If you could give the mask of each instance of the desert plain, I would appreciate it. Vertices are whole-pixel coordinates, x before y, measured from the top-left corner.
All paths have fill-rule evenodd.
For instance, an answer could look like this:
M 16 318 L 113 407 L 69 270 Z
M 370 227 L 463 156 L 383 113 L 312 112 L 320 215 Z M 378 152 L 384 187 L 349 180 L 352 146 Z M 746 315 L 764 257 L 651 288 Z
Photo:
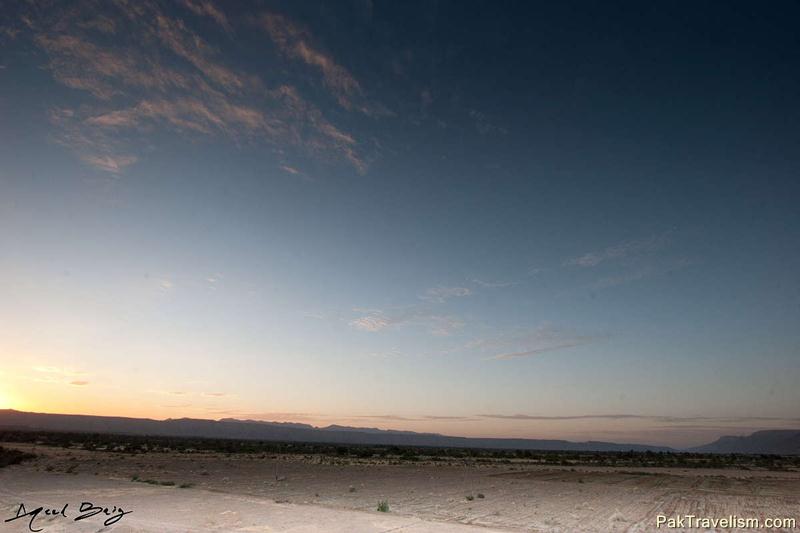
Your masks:
M 458 460 L 405 462 L 305 454 L 256 454 L 205 452 L 169 452 L 136 454 L 70 449 L 24 443 L 3 443 L 4 447 L 36 454 L 35 459 L 0 469 L 0 519 L 13 518 L 23 502 L 27 512 L 39 506 L 59 509 L 69 502 L 68 516 L 38 516 L 32 526 L 45 532 L 94 531 L 163 531 L 421 532 L 426 531 L 447 533 L 505 531 L 550 532 L 640 532 L 657 530 L 655 517 L 693 515 L 704 517 L 800 518 L 800 471 L 774 471 L 762 469 L 660 468 L 536 465 L 522 461 L 474 462 Z M 101 514 L 75 523 L 78 508 L 86 500 L 97 506 L 119 507 L 132 512 L 106 527 Z M 0 523 L 2 533 L 30 531 L 28 518 Z M 386 502 L 385 512 L 378 512 L 379 502 Z M 689 527 L 668 530 L 664 531 L 695 531 Z

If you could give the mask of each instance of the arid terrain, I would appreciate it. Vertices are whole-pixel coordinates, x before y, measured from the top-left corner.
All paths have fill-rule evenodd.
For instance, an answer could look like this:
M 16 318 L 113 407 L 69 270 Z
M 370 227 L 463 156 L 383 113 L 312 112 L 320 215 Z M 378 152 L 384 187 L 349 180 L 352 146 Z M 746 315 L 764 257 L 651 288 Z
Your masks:
M 456 460 L 410 463 L 311 455 L 230 454 L 210 452 L 169 452 L 133 454 L 60 448 L 15 442 L 4 447 L 35 453 L 38 458 L 0 470 L 0 502 L 5 518 L 13 516 L 21 498 L 38 498 L 37 505 L 56 505 L 91 497 L 115 500 L 95 503 L 133 508 L 134 513 L 121 519 L 114 530 L 152 530 L 331 531 L 334 524 L 350 523 L 346 531 L 468 531 L 477 525 L 481 531 L 654 531 L 657 515 L 694 515 L 718 518 L 733 515 L 750 518 L 800 517 L 800 472 L 765 470 L 584 467 L 545 466 L 511 462 L 480 464 Z M 76 531 L 75 524 L 52 520 L 50 531 Z M 25 531 L 24 519 L 2 525 L 2 531 Z M 388 502 L 388 513 L 376 512 L 380 501 Z M 103 523 L 94 521 L 92 532 L 101 528 Z

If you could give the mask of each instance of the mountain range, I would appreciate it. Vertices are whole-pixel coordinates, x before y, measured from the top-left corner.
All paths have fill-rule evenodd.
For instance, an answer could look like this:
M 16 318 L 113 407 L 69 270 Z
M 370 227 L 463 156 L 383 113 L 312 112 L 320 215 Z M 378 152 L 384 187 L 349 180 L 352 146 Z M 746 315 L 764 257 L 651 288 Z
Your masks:
M 478 438 L 451 436 L 437 434 L 332 425 L 325 427 L 317 427 L 306 424 L 285 422 L 271 422 L 231 419 L 212 420 L 187 418 L 158 420 L 142 418 L 34 413 L 14 410 L 0 410 L 0 429 L 7 429 L 107 433 L 183 437 L 195 437 L 326 443 L 350 445 L 356 444 L 496 449 L 583 451 L 680 451 L 662 446 L 595 441 L 579 442 L 560 440 L 505 438 Z M 800 454 L 800 431 L 796 430 L 758 431 L 747 437 L 723 437 L 712 443 L 685 451 L 713 453 L 766 453 L 788 455 Z
M 709 444 L 693 448 L 687 451 L 703 453 L 730 453 L 753 454 L 800 455 L 800 430 L 765 430 L 753 433 L 748 436 L 724 436 Z

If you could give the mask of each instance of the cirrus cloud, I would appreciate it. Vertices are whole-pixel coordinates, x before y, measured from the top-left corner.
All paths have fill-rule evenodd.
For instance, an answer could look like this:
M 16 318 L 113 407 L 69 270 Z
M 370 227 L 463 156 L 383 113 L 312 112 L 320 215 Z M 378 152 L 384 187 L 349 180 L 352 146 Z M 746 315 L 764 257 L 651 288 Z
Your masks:
M 271 87 L 262 78 L 227 59 L 226 48 L 232 46 L 230 38 L 214 44 L 208 31 L 202 35 L 160 3 L 146 1 L 97 4 L 83 1 L 46 10 L 22 7 L 14 39 L 30 38 L 30 42 L 44 52 L 47 58 L 46 68 L 59 84 L 92 97 L 75 106 L 68 97 L 51 112 L 52 139 L 73 151 L 81 161 L 101 171 L 119 175 L 142 160 L 153 147 L 154 134 L 179 134 L 192 142 L 210 138 L 228 140 L 239 146 L 244 143 L 271 145 L 276 153 L 294 149 L 327 163 L 343 162 L 363 174 L 373 157 L 364 153 L 375 144 L 360 143 L 356 134 L 344 130 L 326 118 L 320 108 L 304 97 L 296 87 L 276 79 Z M 321 67 L 327 85 L 349 101 L 362 94 L 361 86 L 329 56 L 306 44 L 300 57 Z M 213 19 L 228 33 L 234 31 L 231 22 L 217 6 L 206 0 L 184 0 L 180 3 L 192 14 Z M 109 41 L 102 35 L 115 34 L 123 25 L 129 38 Z M 303 30 L 303 44 L 313 41 L 308 30 Z M 349 107 L 355 111 L 366 109 L 363 105 Z M 286 17 L 287 27 L 295 27 Z
M 442 286 L 428 289 L 424 294 L 420 296 L 420 299 L 436 303 L 443 303 L 451 298 L 464 297 L 469 296 L 473 293 L 471 289 L 463 287 L 440 287 Z

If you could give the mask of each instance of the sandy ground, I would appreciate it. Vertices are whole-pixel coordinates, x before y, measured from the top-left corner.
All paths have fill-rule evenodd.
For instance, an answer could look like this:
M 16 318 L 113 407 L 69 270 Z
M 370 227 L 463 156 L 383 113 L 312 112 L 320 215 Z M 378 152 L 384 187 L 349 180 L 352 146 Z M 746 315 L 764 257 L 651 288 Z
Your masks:
M 38 460 L 0 470 L 0 510 L 6 519 L 15 513 L 20 501 L 53 505 L 72 502 L 71 509 L 88 499 L 99 505 L 117 505 L 135 510 L 111 528 L 115 531 L 419 531 L 444 532 L 476 531 L 627 532 L 654 531 L 658 513 L 670 516 L 692 514 L 716 519 L 732 515 L 750 518 L 800 517 L 800 472 L 774 472 L 750 470 L 717 470 L 566 468 L 523 465 L 403 464 L 395 465 L 337 461 L 327 457 L 157 453 L 135 455 L 6 444 L 2 445 L 39 453 Z M 103 525 L 99 517 L 77 523 L 53 518 L 45 531 L 99 531 Z M 21 520 L 0 526 L 0 532 L 28 530 Z M 389 501 L 390 513 L 375 512 L 380 500 Z M 136 478 L 176 484 L 163 486 L 130 480 Z
M 94 532 L 113 531 L 117 533 L 140 532 L 293 532 L 348 533 L 352 532 L 475 533 L 490 531 L 476 526 L 430 522 L 413 517 L 274 502 L 267 499 L 202 490 L 184 490 L 138 484 L 83 475 L 72 476 L 34 473 L 15 467 L 0 473 L 0 511 L 5 519 L 15 516 L 21 501 L 26 503 L 26 512 L 40 506 L 56 506 L 59 511 L 65 502 L 69 504 L 63 515 L 39 516 L 31 523 L 29 517 L 0 524 L 0 532 L 28 532 L 30 527 L 47 532 Z M 93 516 L 77 522 L 82 501 L 89 501 L 96 506 L 119 506 L 130 512 L 108 527 L 104 527 L 104 520 L 114 517 L 115 513 Z

